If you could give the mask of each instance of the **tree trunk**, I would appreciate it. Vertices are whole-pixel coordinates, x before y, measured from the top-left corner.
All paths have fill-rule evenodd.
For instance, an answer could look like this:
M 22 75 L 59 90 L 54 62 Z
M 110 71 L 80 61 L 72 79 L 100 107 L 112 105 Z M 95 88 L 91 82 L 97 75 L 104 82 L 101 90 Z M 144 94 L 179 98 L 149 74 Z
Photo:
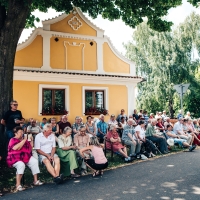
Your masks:
M 0 5 L 0 118 L 1 120 L 3 115 L 9 108 L 9 104 L 13 97 L 13 74 L 15 54 L 18 41 L 22 31 L 25 26 L 26 20 L 30 12 L 30 7 L 32 0 L 20 1 L 22 0 L 9 0 L 7 10 L 4 6 Z M 0 145 L 5 144 L 5 140 L 4 129 L 3 125 L 0 125 Z

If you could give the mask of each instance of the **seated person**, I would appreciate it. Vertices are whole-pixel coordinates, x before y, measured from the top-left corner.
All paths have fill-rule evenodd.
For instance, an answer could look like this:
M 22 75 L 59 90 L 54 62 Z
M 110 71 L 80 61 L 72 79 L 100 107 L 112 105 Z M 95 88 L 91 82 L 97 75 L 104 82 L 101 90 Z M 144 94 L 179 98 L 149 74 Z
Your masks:
M 37 134 L 42 132 L 42 129 L 38 126 L 36 124 L 36 120 L 34 119 L 29 123 L 31 123 L 27 128 L 27 132 L 28 134 L 32 134 L 33 138 L 34 140 Z
M 87 134 L 91 137 L 96 136 L 96 128 L 95 124 L 92 120 L 92 117 L 91 116 L 87 116 L 87 121 L 85 125 L 86 126 L 86 130 Z
M 140 121 L 138 125 L 135 128 L 135 132 L 137 136 L 138 139 L 142 142 L 141 149 L 141 153 L 143 153 L 142 151 L 144 146 L 146 152 L 148 153 L 148 157 L 152 157 L 156 156 L 152 153 L 155 153 L 155 145 L 150 140 L 146 139 L 145 134 L 145 121 Z
M 99 142 L 102 143 L 104 142 L 104 137 L 107 133 L 108 129 L 108 125 L 104 120 L 104 116 L 102 113 L 100 116 L 100 120 L 97 125 L 98 131 L 97 137 L 99 138 Z
M 121 117 L 124 117 L 125 121 L 129 120 L 128 119 L 127 115 L 125 114 L 125 110 L 123 109 L 121 109 L 121 113 L 118 115 L 116 119 L 118 123 L 121 122 Z
M 52 117 L 54 118 L 51 118 L 50 123 L 52 127 L 52 130 L 58 138 L 59 135 L 59 126 L 56 122 L 56 118 Z
M 167 129 L 167 125 L 171 125 L 173 128 L 173 124 L 170 122 L 170 118 L 168 117 L 165 118 L 164 127 L 166 131 Z
M 25 119 L 23 118 L 22 117 L 20 125 L 22 128 L 24 132 L 25 134 L 27 129 L 27 124 L 25 123 Z
M 80 150 L 85 147 L 88 147 L 89 146 L 90 138 L 88 134 L 86 134 L 86 130 L 85 126 L 80 126 L 79 129 L 78 133 L 74 136 L 74 143 L 77 149 L 77 155 L 80 156 L 81 156 L 80 154 Z M 83 159 L 82 161 L 81 159 L 81 175 L 83 175 L 87 174 L 86 166 Z M 91 155 L 92 154 L 88 151 L 89 152 L 84 152 L 84 153 L 86 157 L 90 157 Z
M 107 149 L 111 149 L 111 144 L 112 142 L 112 148 L 113 152 L 118 152 L 125 158 L 125 162 L 131 161 L 131 156 L 130 158 L 127 154 L 127 150 L 126 147 L 124 147 L 121 143 L 121 139 L 118 134 L 116 130 L 116 125 L 114 124 L 113 123 L 110 127 L 110 131 L 108 132 L 106 136 L 108 141 L 106 141 L 106 147 Z M 109 140 L 110 142 L 108 142 Z
M 75 118 L 75 122 L 72 126 L 73 135 L 71 136 L 73 137 L 78 133 L 80 126 L 81 126 L 85 125 L 80 121 L 82 121 L 80 116 L 76 116 Z
M 193 151 L 196 147 L 195 145 L 189 145 L 186 141 L 185 139 L 182 139 L 176 134 L 172 131 L 173 127 L 171 125 L 167 125 L 167 128 L 166 133 L 168 137 L 168 138 L 172 138 L 174 141 L 174 143 L 178 143 L 179 145 L 184 146 L 189 148 L 189 151 Z
M 180 117 L 178 122 L 175 123 L 173 129 L 174 133 L 178 135 L 181 139 L 183 139 L 187 140 L 187 142 L 189 145 L 193 143 L 193 141 L 194 137 L 186 132 L 188 131 L 186 130 L 184 131 L 183 127 L 183 123 L 187 123 L 182 121 L 184 120 L 184 119 Z
M 45 118 L 43 118 L 41 123 L 40 124 L 40 128 L 43 129 L 44 125 L 47 124 L 47 119 Z
M 78 165 L 76 159 L 76 154 L 75 150 L 78 148 L 75 146 L 74 145 L 73 147 L 71 133 L 72 135 L 72 129 L 69 127 L 65 127 L 63 134 L 58 137 L 58 144 L 59 148 L 57 150 L 57 155 L 59 156 L 61 165 L 61 171 L 65 177 L 70 175 L 74 178 L 78 177 L 80 176 L 74 173 L 74 169 L 78 168 Z
M 42 164 L 43 162 L 48 171 L 53 177 L 53 181 L 58 184 L 62 182 L 63 181 L 63 177 L 62 173 L 60 176 L 60 160 L 57 154 L 55 154 L 56 148 L 55 135 L 52 134 L 52 128 L 50 124 L 45 124 L 43 128 L 43 132 L 40 133 L 36 135 L 35 142 L 35 150 L 36 148 L 38 155 L 39 153 L 39 159 Z
M 162 118 L 160 117 L 157 118 L 157 122 L 156 126 L 160 132 L 163 132 L 165 129 L 163 124 L 162 123 Z
M 168 152 L 167 143 L 165 138 L 164 137 L 164 136 L 157 135 L 154 127 L 156 125 L 157 121 L 156 119 L 152 119 L 151 121 L 152 122 L 148 124 L 147 127 L 145 134 L 146 138 L 150 140 L 154 143 L 157 143 L 159 146 L 159 150 L 160 150 L 162 154 L 167 154 Z
M 23 139 L 23 132 L 22 127 L 18 126 L 15 129 L 14 127 L 14 132 L 15 136 L 9 141 L 8 150 L 7 161 L 8 167 L 12 167 L 16 168 L 17 172 L 16 173 L 16 191 L 22 191 L 26 189 L 21 186 L 21 180 L 24 173 L 25 167 L 26 164 L 31 170 L 34 178 L 34 180 L 33 184 L 38 186 L 44 184 L 38 180 L 37 174 L 40 173 L 39 167 L 38 164 L 38 160 L 33 157 L 32 154 L 32 147 L 30 143 L 27 139 L 27 137 L 24 137 Z
M 115 120 L 115 116 L 116 115 L 112 114 L 109 121 L 108 122 L 109 129 L 112 124 L 117 125 L 118 123 L 116 119 Z
M 71 126 L 72 125 L 68 122 L 68 118 L 67 115 L 63 115 L 61 119 L 62 121 L 58 124 L 59 126 L 59 130 L 60 134 L 62 134 L 65 127 L 69 126 L 70 128 Z
M 133 124 L 136 125 L 135 121 L 133 119 L 129 119 L 127 122 L 127 124 L 124 128 L 122 136 L 122 139 L 124 143 L 125 144 L 129 146 L 130 146 L 130 157 L 134 156 L 134 157 L 140 153 L 141 146 L 141 142 L 140 144 L 139 140 L 136 140 L 134 127 L 133 128 Z
M 194 140 L 193 138 L 193 143 L 198 144 L 196 145 L 200 145 L 199 132 L 199 131 L 194 128 L 194 125 L 191 119 L 189 119 L 188 121 L 187 119 L 186 126 L 189 134 L 193 136 Z
M 97 137 L 91 137 L 90 140 L 90 145 L 81 149 L 80 152 L 80 153 L 82 157 L 85 161 L 85 163 L 89 168 L 93 170 L 93 174 L 92 176 L 94 177 L 98 175 L 103 175 L 103 169 L 107 168 L 108 166 L 108 162 L 104 154 L 103 149 L 103 145 L 100 144 Z M 92 151 L 92 156 L 93 154 L 94 159 L 89 159 L 86 157 L 85 156 L 84 152 L 88 152 L 86 151 Z

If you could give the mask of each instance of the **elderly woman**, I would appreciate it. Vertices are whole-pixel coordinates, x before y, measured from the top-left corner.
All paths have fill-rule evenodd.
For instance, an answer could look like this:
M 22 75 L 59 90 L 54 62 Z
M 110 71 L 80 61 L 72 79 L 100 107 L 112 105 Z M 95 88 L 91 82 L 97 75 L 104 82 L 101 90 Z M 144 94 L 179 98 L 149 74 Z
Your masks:
M 17 172 L 16 173 L 16 191 L 22 191 L 26 189 L 21 186 L 21 179 L 24 173 L 25 167 L 26 164 L 31 170 L 34 178 L 34 180 L 33 184 L 39 186 L 43 184 L 43 183 L 38 180 L 37 174 L 40 173 L 39 167 L 38 164 L 38 160 L 33 157 L 32 154 L 32 147 L 29 141 L 27 141 L 27 137 L 24 137 L 23 139 L 23 132 L 22 127 L 18 126 L 14 129 L 14 131 L 15 137 L 13 138 L 9 141 L 8 150 L 7 163 L 9 167 L 13 167 L 16 168 Z
M 72 140 L 71 133 L 72 135 L 72 130 L 70 127 L 66 127 L 63 131 L 63 134 L 58 137 L 58 144 L 59 148 L 57 150 L 57 155 L 59 156 L 61 163 L 61 172 L 65 175 L 63 176 L 67 176 L 71 175 L 74 179 L 75 178 L 80 176 L 74 173 L 74 169 L 78 168 L 78 165 L 76 159 L 76 154 L 75 150 L 78 148 L 72 144 Z
M 103 169 L 107 168 L 108 166 L 108 162 L 105 156 L 103 151 L 103 147 L 99 142 L 97 137 L 91 137 L 90 140 L 90 145 L 81 149 L 80 148 L 80 153 L 85 162 L 86 165 L 92 170 L 93 170 L 93 174 L 92 176 L 94 177 L 98 175 L 103 175 Z M 85 156 L 84 152 L 90 151 L 89 150 L 91 151 L 94 158 L 95 159 L 89 159 L 86 157 Z
M 163 132 L 165 129 L 164 125 L 162 123 L 162 117 L 158 117 L 157 120 L 157 124 L 156 125 L 157 129 L 161 132 Z
M 121 143 L 121 139 L 118 134 L 116 130 L 116 125 L 112 124 L 110 127 L 110 131 L 108 132 L 106 136 L 108 141 L 106 141 L 106 147 L 107 149 L 111 149 L 115 152 L 119 152 L 124 158 L 125 156 L 125 162 L 127 162 L 131 160 L 131 156 L 130 158 L 127 154 L 127 150 L 126 147 L 124 147 Z M 111 148 L 111 143 L 112 143 L 112 147 Z
M 92 118 L 93 117 L 89 116 L 87 117 L 87 121 L 85 125 L 86 125 L 86 130 L 87 134 L 91 137 L 96 136 L 96 128 L 95 124 L 92 120 Z

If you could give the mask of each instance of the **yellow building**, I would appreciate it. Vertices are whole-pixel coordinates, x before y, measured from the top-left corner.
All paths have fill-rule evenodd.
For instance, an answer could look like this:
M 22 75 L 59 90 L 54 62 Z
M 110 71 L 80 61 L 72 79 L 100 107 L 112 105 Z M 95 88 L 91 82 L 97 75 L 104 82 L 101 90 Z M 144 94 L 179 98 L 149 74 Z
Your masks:
M 135 67 L 134 63 L 122 56 L 113 46 L 109 38 L 104 35 L 104 31 L 95 25 L 86 18 L 80 10 L 76 8 L 69 14 L 63 14 L 55 18 L 49 20 L 43 21 L 43 27 L 35 29 L 29 38 L 24 42 L 18 45 L 15 58 L 14 75 L 14 98 L 19 102 L 19 108 L 22 112 L 24 117 L 28 118 L 32 117 L 40 121 L 44 117 L 49 118 L 53 116 L 58 116 L 64 113 L 64 110 L 68 111 L 69 121 L 73 123 L 75 116 L 82 116 L 85 120 L 85 115 L 98 115 L 100 110 L 106 109 L 111 114 L 117 115 L 123 107 L 127 114 L 132 114 L 135 107 L 135 85 L 143 79 L 136 76 Z

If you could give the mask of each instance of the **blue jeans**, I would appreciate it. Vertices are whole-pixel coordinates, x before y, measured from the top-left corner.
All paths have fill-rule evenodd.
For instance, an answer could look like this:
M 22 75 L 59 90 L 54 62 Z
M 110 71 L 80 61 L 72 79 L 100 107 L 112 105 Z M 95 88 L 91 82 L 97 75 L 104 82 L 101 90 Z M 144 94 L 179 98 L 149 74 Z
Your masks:
M 178 143 L 181 147 L 182 146 L 184 142 L 188 142 L 184 139 L 182 139 L 174 138 L 174 143 Z
M 6 130 L 6 135 L 8 139 L 9 140 L 14 137 L 14 134 L 12 130 Z
M 102 143 L 104 142 L 104 136 L 106 135 L 98 133 L 97 136 L 99 138 L 99 142 Z

